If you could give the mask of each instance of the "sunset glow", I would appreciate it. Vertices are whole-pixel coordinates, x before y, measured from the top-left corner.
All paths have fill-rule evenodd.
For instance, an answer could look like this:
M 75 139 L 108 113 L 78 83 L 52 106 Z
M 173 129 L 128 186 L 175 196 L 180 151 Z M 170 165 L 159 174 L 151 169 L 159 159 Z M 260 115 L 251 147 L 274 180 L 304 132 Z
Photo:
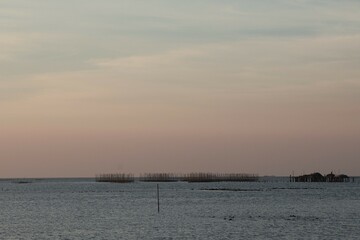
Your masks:
M 105 172 L 127 172 L 136 174 L 146 172 L 245 172 L 263 175 L 279 175 L 300 174 L 304 172 L 345 172 L 350 175 L 360 175 L 360 2 L 347 0 L 343 1 L 286 1 L 282 0 L 270 1 L 170 1 L 166 0 L 146 1 L 84 0 L 46 1 L 5 0 L 0 3 L 0 177 L 59 177 L 90 176 Z

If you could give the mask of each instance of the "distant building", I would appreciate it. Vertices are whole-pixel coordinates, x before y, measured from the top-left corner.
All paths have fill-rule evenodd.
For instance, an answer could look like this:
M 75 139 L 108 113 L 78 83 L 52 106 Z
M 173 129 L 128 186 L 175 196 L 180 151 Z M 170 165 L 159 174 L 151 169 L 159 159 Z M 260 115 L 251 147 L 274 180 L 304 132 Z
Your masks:
M 337 175 L 333 174 L 333 172 L 329 173 L 331 174 L 326 175 L 326 182 L 349 182 L 350 180 L 349 176 L 348 176 L 344 174 Z
M 326 182 L 334 182 L 335 178 L 335 173 L 334 175 L 332 171 L 329 175 L 328 173 L 325 178 L 326 178 Z
M 321 176 L 323 175 L 317 172 L 315 173 L 303 175 L 296 177 L 294 177 L 295 182 L 324 182 L 325 180 L 324 176 Z
M 341 175 L 336 175 L 334 178 L 334 182 L 350 182 L 350 180 L 349 176 L 348 176 L 344 174 L 339 174 Z
M 295 177 L 292 178 L 292 181 L 297 182 L 349 182 L 350 180 L 350 178 L 346 175 L 344 174 L 336 175 L 331 172 L 331 173 L 324 176 L 321 174 L 317 172 L 315 172 L 315 173 L 303 175 Z

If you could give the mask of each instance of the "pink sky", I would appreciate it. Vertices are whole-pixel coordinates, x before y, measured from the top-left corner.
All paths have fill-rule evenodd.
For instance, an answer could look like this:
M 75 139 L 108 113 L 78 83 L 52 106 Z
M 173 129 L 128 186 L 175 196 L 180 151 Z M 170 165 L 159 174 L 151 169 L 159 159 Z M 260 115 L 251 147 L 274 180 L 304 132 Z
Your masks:
M 190 172 L 197 171 L 255 173 L 262 175 L 288 175 L 293 171 L 297 174 L 319 171 L 326 174 L 331 171 L 360 176 L 360 27 L 359 3 L 352 1 L 327 1 L 321 4 L 304 1 L 275 1 L 270 4 L 265 1 L 207 1 L 195 3 L 158 0 L 156 4 L 110 0 L 106 5 L 98 1 L 89 1 L 85 11 L 81 1 L 65 2 L 43 1 L 31 3 L 21 0 L 8 0 L 0 2 L 0 45 L 0 178 L 15 177 L 93 177 L 96 173 L 115 172 Z

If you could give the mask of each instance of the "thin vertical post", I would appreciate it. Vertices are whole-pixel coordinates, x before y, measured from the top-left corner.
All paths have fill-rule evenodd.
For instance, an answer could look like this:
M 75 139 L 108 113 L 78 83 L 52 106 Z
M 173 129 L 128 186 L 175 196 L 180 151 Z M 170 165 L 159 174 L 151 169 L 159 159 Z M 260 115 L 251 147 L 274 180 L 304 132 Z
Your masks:
M 158 210 L 158 214 L 160 211 L 160 207 L 159 194 L 159 184 L 157 184 L 157 200 Z

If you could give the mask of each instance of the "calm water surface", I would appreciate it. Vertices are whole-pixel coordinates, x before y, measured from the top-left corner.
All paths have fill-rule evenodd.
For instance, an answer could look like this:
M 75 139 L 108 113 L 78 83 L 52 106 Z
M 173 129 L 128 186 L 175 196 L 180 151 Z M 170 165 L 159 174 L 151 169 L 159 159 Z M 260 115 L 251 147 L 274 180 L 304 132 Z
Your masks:
M 233 183 L 160 183 L 160 198 L 161 206 L 160 213 L 157 212 L 156 183 L 142 183 L 138 182 L 127 184 L 95 183 L 93 179 L 53 179 L 51 180 L 35 180 L 27 184 L 20 184 L 9 181 L 0 181 L 0 239 L 70 239 L 268 239 L 360 239 L 360 182 L 350 183 L 289 183 L 284 180 L 277 182 Z

